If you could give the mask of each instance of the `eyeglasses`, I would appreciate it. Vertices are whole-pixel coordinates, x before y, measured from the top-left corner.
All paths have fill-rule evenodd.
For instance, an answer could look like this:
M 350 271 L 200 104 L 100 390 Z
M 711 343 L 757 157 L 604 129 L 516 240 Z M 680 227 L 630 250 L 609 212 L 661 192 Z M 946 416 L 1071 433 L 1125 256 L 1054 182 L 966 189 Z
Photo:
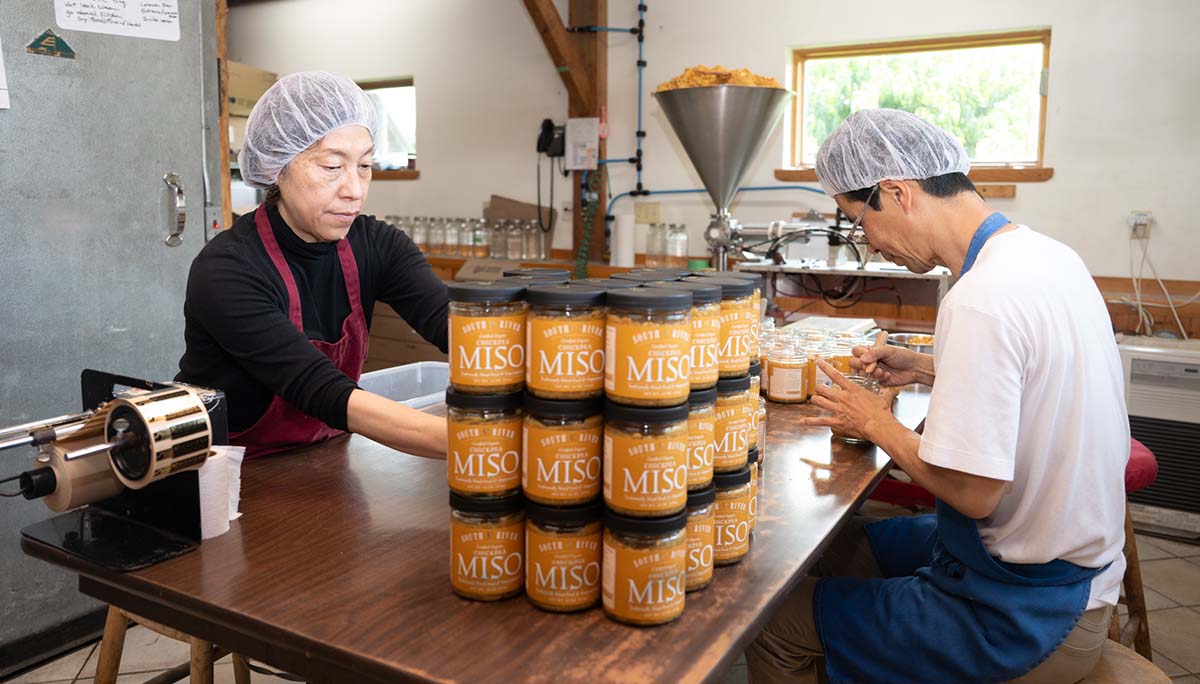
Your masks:
M 852 223 L 845 239 L 852 244 L 861 245 L 868 245 L 868 240 L 864 233 L 862 236 L 857 236 L 856 233 L 860 227 L 863 219 L 870 206 L 871 202 L 879 190 L 879 186 L 877 183 L 872 189 L 860 214 Z

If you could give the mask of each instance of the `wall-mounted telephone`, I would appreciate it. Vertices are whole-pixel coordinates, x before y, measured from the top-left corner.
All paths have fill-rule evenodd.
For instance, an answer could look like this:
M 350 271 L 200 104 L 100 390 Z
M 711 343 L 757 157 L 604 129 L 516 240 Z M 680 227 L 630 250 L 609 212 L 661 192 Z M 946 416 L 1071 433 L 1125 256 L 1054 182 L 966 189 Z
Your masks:
M 544 119 L 541 124 L 536 146 L 537 152 L 545 154 L 550 157 L 563 157 L 565 149 L 565 126 L 555 125 L 551 119 Z

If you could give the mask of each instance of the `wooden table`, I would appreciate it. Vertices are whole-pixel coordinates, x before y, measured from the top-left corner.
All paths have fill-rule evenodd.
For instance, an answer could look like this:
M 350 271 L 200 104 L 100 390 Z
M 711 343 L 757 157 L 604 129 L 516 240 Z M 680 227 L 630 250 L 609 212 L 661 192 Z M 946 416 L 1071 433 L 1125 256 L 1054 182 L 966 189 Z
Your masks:
M 223 536 L 206 541 L 196 551 L 129 575 L 110 572 L 33 542 L 22 541 L 26 553 L 79 573 L 81 592 L 315 682 L 696 682 L 717 680 L 740 654 L 883 475 L 890 459 L 873 447 L 853 447 L 831 440 L 827 429 L 800 429 L 795 420 L 814 411 L 812 407 L 770 404 L 758 529 L 748 557 L 738 565 L 717 569 L 714 583 L 689 597 L 683 618 L 664 627 L 632 628 L 607 620 L 599 608 L 576 615 L 547 614 L 518 598 L 495 604 L 474 603 L 454 596 L 449 583 L 449 511 L 444 462 L 407 457 L 359 436 L 344 437 L 291 454 L 252 461 L 243 466 L 241 516 Z M 906 390 L 899 397 L 896 414 L 911 428 L 924 416 L 928 395 Z

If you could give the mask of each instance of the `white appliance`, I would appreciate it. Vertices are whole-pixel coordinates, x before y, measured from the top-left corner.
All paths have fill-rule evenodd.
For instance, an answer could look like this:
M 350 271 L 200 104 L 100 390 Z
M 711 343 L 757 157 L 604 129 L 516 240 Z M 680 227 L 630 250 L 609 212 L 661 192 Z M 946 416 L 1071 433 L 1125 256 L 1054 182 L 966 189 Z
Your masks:
M 1124 372 L 1126 399 L 1132 435 L 1154 453 L 1159 465 L 1158 478 L 1149 488 L 1128 495 L 1137 528 L 1190 540 L 1200 541 L 1200 340 L 1187 341 L 1148 337 L 1125 337 L 1118 342 Z

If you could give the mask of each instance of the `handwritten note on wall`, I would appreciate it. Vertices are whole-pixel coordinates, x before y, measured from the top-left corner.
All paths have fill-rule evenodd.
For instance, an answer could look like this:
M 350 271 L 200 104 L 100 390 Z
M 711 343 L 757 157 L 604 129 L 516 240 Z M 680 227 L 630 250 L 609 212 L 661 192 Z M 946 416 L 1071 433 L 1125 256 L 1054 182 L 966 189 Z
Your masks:
M 63 29 L 172 41 L 178 41 L 180 37 L 178 0 L 55 0 L 56 22 Z

